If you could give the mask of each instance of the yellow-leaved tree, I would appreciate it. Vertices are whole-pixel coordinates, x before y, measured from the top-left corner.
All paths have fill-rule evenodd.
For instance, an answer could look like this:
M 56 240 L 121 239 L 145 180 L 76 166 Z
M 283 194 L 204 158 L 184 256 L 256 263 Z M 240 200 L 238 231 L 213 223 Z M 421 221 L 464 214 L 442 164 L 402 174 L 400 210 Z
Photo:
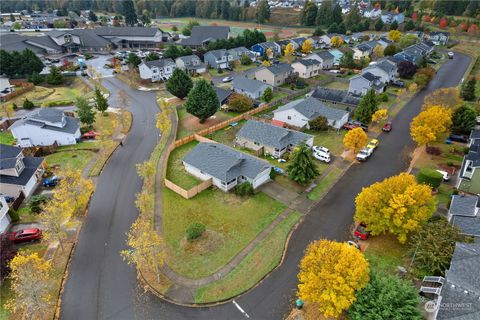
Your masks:
M 148 270 L 153 270 L 155 273 L 157 278 L 157 282 L 160 283 L 160 267 L 164 264 L 165 253 L 163 241 L 158 233 L 153 227 L 150 220 L 140 215 L 130 228 L 126 242 L 130 249 L 121 251 L 121 255 L 129 264 L 134 263 L 138 270 L 145 268 Z
M 271 66 L 271 62 L 268 60 L 264 60 L 262 63 L 262 65 L 266 67 Z
M 288 43 L 284 50 L 284 55 L 287 59 L 290 62 L 293 55 L 295 51 L 295 49 L 292 43 Z
M 69 169 L 62 171 L 60 175 L 62 178 L 56 188 L 54 194 L 54 199 L 61 204 L 66 201 L 71 203 L 73 207 L 73 214 L 83 212 L 89 200 L 91 195 L 95 188 L 94 183 L 89 179 L 84 178 L 80 170 L 74 170 Z
M 452 87 L 448 88 L 444 88 L 438 89 L 434 91 L 425 97 L 424 100 L 423 108 L 426 109 L 432 106 L 440 106 L 446 108 L 454 109 L 460 106 L 463 102 L 460 96 L 459 89 Z
M 269 47 L 266 51 L 266 54 L 269 59 L 273 58 L 273 50 L 270 48 Z
M 331 45 L 334 47 L 338 47 L 344 44 L 344 41 L 342 37 L 338 36 L 335 36 L 331 38 Z
M 388 110 L 384 108 L 377 110 L 372 116 L 372 122 L 376 122 L 377 123 L 383 120 L 387 119 L 388 114 Z
M 368 137 L 366 133 L 361 128 L 357 127 L 347 132 L 343 140 L 344 146 L 348 149 L 352 150 L 355 154 L 356 153 L 366 146 L 368 142 Z
M 306 39 L 302 45 L 301 50 L 303 53 L 307 54 L 311 52 L 312 52 L 313 48 L 312 41 L 311 43 L 310 39 Z
M 161 99 L 159 100 L 161 111 L 157 115 L 156 123 L 156 127 L 160 130 L 162 134 L 169 131 L 171 126 L 170 115 L 172 111 L 172 108 L 166 99 Z
M 50 293 L 50 289 L 52 277 L 52 267 L 50 261 L 46 261 L 39 257 L 37 253 L 20 252 L 10 261 L 9 265 L 11 272 L 9 276 L 12 281 L 11 286 L 14 298 L 8 301 L 6 306 L 10 310 L 14 312 L 18 311 L 23 313 L 25 319 L 41 319 L 49 309 L 53 307 L 52 302 L 52 297 Z
M 300 263 L 300 271 L 298 275 L 299 282 L 298 289 L 298 296 L 305 301 L 314 304 L 325 317 L 337 317 L 345 310 L 349 308 L 356 299 L 355 295 L 357 291 L 365 287 L 369 280 L 369 266 L 367 261 L 361 252 L 357 249 L 346 244 L 327 240 L 321 240 L 311 243 L 307 248 L 305 254 Z
M 397 30 L 390 30 L 388 33 L 388 39 L 392 41 L 397 42 L 399 41 L 403 33 Z
M 412 138 L 419 146 L 428 145 L 428 143 L 438 140 L 440 134 L 446 133 L 449 129 L 452 123 L 451 116 L 451 111 L 441 106 L 431 106 L 419 113 L 412 121 L 410 125 L 410 129 Z
M 431 188 L 427 185 L 417 183 L 414 176 L 406 173 L 401 173 L 400 175 L 394 176 L 373 184 L 363 189 L 357 196 L 355 201 L 356 207 L 354 219 L 357 222 L 362 222 L 366 224 L 368 229 L 372 235 L 378 235 L 388 233 L 396 235 L 401 244 L 405 242 L 409 234 L 419 229 L 432 215 L 435 211 L 435 202 L 431 192 Z
M 55 199 L 53 199 L 44 206 L 42 211 L 39 215 L 39 220 L 43 227 L 43 236 L 46 241 L 58 241 L 62 252 L 64 249 L 63 242 L 68 238 L 68 230 L 73 227 L 73 223 L 71 219 L 74 213 L 73 199 L 65 199 L 62 201 Z
M 374 47 L 372 54 L 372 59 L 376 60 L 377 59 L 382 58 L 384 55 L 384 50 L 383 46 L 379 45 L 378 45 Z

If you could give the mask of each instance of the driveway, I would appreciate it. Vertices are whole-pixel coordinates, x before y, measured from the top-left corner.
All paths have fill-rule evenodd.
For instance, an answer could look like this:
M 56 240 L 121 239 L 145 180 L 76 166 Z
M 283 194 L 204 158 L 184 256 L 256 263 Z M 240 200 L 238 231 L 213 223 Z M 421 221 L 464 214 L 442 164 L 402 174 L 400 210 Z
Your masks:
M 195 319 L 222 320 L 227 319 L 238 320 L 247 318 L 238 307 L 242 308 L 252 319 L 281 319 L 291 309 L 297 282 L 298 264 L 305 248 L 313 239 L 326 238 L 342 241 L 349 239 L 354 209 L 354 198 L 361 188 L 405 170 L 408 166 L 413 145 L 409 137 L 409 122 L 420 110 L 425 95 L 439 88 L 454 86 L 460 81 L 470 61 L 470 57 L 457 53 L 454 59 L 445 63 L 429 86 L 415 97 L 402 109 L 394 120 L 394 129 L 391 133 L 379 135 L 380 145 L 374 156 L 365 163 L 353 165 L 324 198 L 318 203 L 291 237 L 284 263 L 254 289 L 235 300 L 238 306 L 228 303 L 214 307 L 194 308 L 178 306 L 164 301 L 139 287 L 134 269 L 121 260 L 118 252 L 124 248 L 125 234 L 137 214 L 134 204 L 135 194 L 140 190 L 141 182 L 135 171 L 135 165 L 148 157 L 158 137 L 154 124 L 156 110 L 154 94 L 132 90 L 113 78 L 106 79 L 103 83 L 113 94 L 122 87 L 133 98 L 130 109 L 133 113 L 133 125 L 124 147 L 116 151 L 99 178 L 97 190 L 93 196 L 87 220 L 82 229 L 76 251 L 71 262 L 68 279 L 62 299 L 62 319 L 159 319 L 172 320 Z
M 104 68 L 104 64 L 109 64 L 112 57 L 112 55 L 108 54 L 104 55 L 97 55 L 93 58 L 88 60 L 86 60 L 86 64 L 91 67 L 103 77 L 113 77 L 113 69 Z

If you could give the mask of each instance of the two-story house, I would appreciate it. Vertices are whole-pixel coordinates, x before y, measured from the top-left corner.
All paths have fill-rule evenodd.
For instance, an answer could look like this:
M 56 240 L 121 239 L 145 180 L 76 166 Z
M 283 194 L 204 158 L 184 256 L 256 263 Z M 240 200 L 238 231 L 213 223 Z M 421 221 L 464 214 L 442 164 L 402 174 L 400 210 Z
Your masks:
M 186 56 L 178 57 L 175 61 L 176 66 L 181 69 L 189 73 L 190 74 L 200 74 L 206 72 L 206 67 L 205 65 L 197 55 L 190 55 Z
M 282 49 L 280 45 L 278 43 L 274 42 L 262 42 L 264 43 L 259 43 L 252 46 L 251 49 L 252 51 L 257 53 L 258 56 L 262 56 L 268 52 L 270 48 L 271 53 L 269 57 L 267 58 L 273 58 L 282 54 Z
M 469 151 L 464 157 L 461 168 L 459 172 L 459 177 L 457 186 L 459 190 L 465 191 L 471 193 L 480 194 L 480 140 L 475 139 L 471 144 Z
M 262 67 L 255 71 L 255 78 L 260 81 L 262 81 L 272 86 L 279 86 L 285 83 L 286 79 L 293 74 L 294 70 L 291 66 L 286 63 L 282 63 L 274 65 L 267 67 Z
M 161 59 L 150 61 L 142 62 L 139 67 L 140 78 L 144 80 L 150 80 L 151 82 L 164 81 L 169 79 L 173 72 L 176 67 L 175 63 L 172 59 L 168 58 L 166 59 Z
M 247 56 L 253 61 L 257 60 L 256 59 L 256 55 L 245 47 L 236 47 L 238 48 L 233 48 L 228 50 L 228 54 L 232 56 L 234 61 L 240 60 L 242 57 L 243 56 Z
M 385 83 L 381 81 L 381 78 L 369 72 L 366 72 L 359 75 L 355 76 L 350 79 L 349 88 L 348 92 L 355 96 L 362 96 L 366 94 L 369 89 L 374 89 L 376 93 L 380 93 L 384 92 L 385 88 Z
M 13 123 L 9 128 L 17 142 L 21 147 L 44 146 L 50 146 L 55 144 L 60 145 L 71 145 L 76 144 L 81 135 L 80 130 L 80 124 L 78 119 L 65 115 L 63 111 L 52 108 L 42 108 L 33 111 L 22 118 Z
M 317 60 L 313 59 L 301 59 L 293 62 L 291 65 L 296 73 L 298 73 L 299 77 L 302 78 L 310 78 L 315 76 L 319 74 L 319 72 L 321 69 L 321 62 Z
M 321 52 L 313 53 L 311 54 L 306 57 L 306 59 L 314 59 L 320 62 L 320 68 L 326 70 L 333 68 L 335 56 L 328 51 L 319 51 Z
M 271 88 L 271 85 L 270 85 L 258 80 L 251 79 L 244 77 L 235 77 L 233 80 L 232 85 L 234 92 L 246 95 L 247 96 L 252 99 L 259 99 L 267 88 Z
M 354 54 L 353 52 L 353 57 L 355 60 L 359 60 L 363 58 L 369 58 L 372 52 L 373 52 L 373 48 L 370 46 L 364 43 L 362 43 L 353 48 Z
M 8 204 L 5 199 L 5 197 L 0 195 L 0 234 L 4 233 L 8 228 L 11 222 L 10 218 L 8 214 L 9 208 Z
M 362 70 L 362 74 L 368 72 L 369 72 L 374 75 L 380 77 L 380 80 L 384 83 L 388 83 L 394 79 L 397 73 L 397 65 L 391 61 L 386 59 L 382 60 L 372 64 L 366 68 Z
M 480 206 L 480 199 L 478 195 L 471 195 L 459 194 L 457 195 L 452 195 L 451 200 L 450 206 L 448 212 L 448 219 L 450 223 L 458 228 L 462 234 L 475 237 L 480 237 L 480 216 L 479 212 Z
M 40 182 L 44 171 L 44 158 L 36 157 L 25 157 L 21 148 L 2 144 L 0 144 L 0 188 L 2 193 L 16 199 L 22 191 L 26 199 L 31 196 Z
M 212 68 L 217 69 L 225 69 L 229 67 L 230 62 L 234 62 L 234 58 L 227 50 L 223 49 L 218 49 L 220 50 L 213 50 L 208 52 L 204 54 L 204 62 Z
M 444 45 L 448 43 L 450 33 L 448 32 L 440 32 L 432 31 L 428 36 L 430 41 L 431 41 L 436 45 Z

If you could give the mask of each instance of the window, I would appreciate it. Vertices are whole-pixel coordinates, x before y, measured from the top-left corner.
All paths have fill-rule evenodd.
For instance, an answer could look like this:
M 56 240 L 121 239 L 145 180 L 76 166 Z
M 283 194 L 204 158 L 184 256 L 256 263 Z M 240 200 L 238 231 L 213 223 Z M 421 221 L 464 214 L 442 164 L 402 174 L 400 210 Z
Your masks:
M 291 116 L 287 116 L 287 119 L 290 120 L 291 120 Z

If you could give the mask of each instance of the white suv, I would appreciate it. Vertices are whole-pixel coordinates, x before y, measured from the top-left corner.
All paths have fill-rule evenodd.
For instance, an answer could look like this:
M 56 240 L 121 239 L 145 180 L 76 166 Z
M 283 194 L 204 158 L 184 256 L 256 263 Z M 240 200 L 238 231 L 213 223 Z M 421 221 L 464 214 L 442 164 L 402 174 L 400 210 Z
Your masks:
M 372 155 L 373 151 L 373 149 L 369 148 L 365 148 L 361 150 L 359 150 L 361 151 L 357 154 L 356 159 L 360 161 L 365 161 Z
M 332 162 L 331 161 L 330 155 L 328 154 L 317 152 L 314 151 L 313 154 L 314 157 L 319 160 L 328 163 Z
M 313 146 L 312 149 L 314 153 L 322 153 L 328 155 L 330 155 L 330 151 L 326 147 L 320 146 Z

